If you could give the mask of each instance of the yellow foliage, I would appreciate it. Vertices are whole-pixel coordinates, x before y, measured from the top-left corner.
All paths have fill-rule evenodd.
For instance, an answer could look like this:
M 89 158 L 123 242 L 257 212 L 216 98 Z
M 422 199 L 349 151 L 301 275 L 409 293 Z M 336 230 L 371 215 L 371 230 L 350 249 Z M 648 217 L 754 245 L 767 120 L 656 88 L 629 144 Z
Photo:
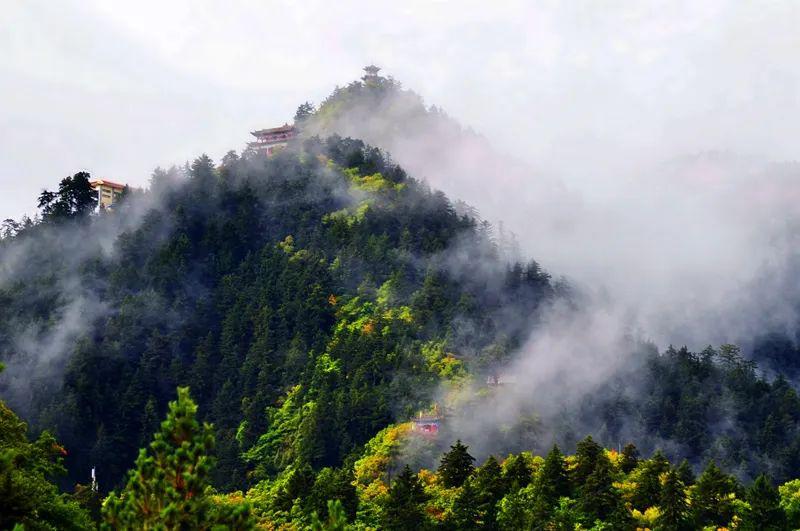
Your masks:
M 336 306 L 338 302 L 337 297 L 333 294 L 331 294 L 328 298 L 328 303 L 332 306 Z
M 652 529 L 656 523 L 661 514 L 660 509 L 656 506 L 647 508 L 644 512 L 634 509 L 631 514 L 637 523 L 637 529 Z
M 287 235 L 282 242 L 278 243 L 278 247 L 282 249 L 285 253 L 289 254 L 293 252 L 294 246 L 294 240 L 292 235 Z

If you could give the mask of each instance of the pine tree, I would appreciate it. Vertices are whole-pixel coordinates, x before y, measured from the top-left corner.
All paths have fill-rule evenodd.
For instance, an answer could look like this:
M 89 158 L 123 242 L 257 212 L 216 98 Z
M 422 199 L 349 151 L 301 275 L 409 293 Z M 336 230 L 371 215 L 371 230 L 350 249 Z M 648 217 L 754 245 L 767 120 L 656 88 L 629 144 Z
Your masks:
M 474 530 L 481 529 L 481 512 L 479 509 L 479 495 L 478 491 L 474 485 L 472 478 L 468 478 L 461 487 L 461 491 L 453 504 L 451 522 L 454 529 L 463 530 Z
M 347 517 L 346 512 L 342 504 L 339 500 L 329 500 L 327 503 L 327 519 L 323 522 L 316 511 L 312 514 L 311 531 L 345 531 L 347 528 Z
M 468 447 L 462 444 L 460 440 L 457 440 L 456 444 L 451 447 L 450 451 L 444 454 L 441 460 L 438 470 L 438 474 L 444 485 L 448 487 L 457 487 L 461 486 L 474 470 L 474 464 L 475 459 L 468 453 Z
M 559 498 L 569 496 L 570 492 L 570 485 L 563 454 L 555 444 L 546 457 L 537 480 L 537 494 L 533 508 L 534 518 L 538 523 L 544 523 L 549 519 L 555 506 L 558 504 Z
M 475 473 L 475 485 L 478 495 L 478 499 L 479 509 L 483 523 L 483 529 L 496 529 L 496 525 L 497 504 L 504 495 L 506 490 L 501 468 L 499 464 L 494 456 L 490 456 L 487 460 Z
M 639 454 L 638 450 L 633 443 L 629 443 L 624 446 L 622 451 L 620 463 L 620 467 L 623 472 L 627 474 L 637 467 Z
M 780 497 L 778 491 L 764 474 L 760 474 L 745 494 L 751 509 L 745 516 L 742 528 L 748 530 L 780 531 L 787 528 L 786 516 L 780 506 Z
M 515 492 L 529 485 L 533 479 L 532 474 L 532 470 L 524 455 L 510 455 L 504 463 L 504 479 L 509 492 Z
M 419 529 L 424 526 L 426 518 L 424 511 L 424 503 L 428 500 L 423 488 L 416 474 L 411 471 L 410 467 L 406 465 L 403 471 L 394 481 L 389 489 L 388 498 L 384 508 L 383 524 L 385 529 L 394 530 L 402 530 Z
M 603 448 L 593 440 L 591 436 L 588 436 L 578 443 L 575 456 L 576 464 L 572 472 L 571 479 L 576 488 L 584 483 L 594 470 L 599 458 L 603 453 Z
M 130 472 L 127 485 L 119 495 L 112 492 L 103 506 L 104 529 L 211 529 L 217 526 L 226 526 L 232 529 L 248 529 L 252 527 L 248 506 L 220 507 L 213 505 L 208 477 L 213 461 L 209 453 L 215 444 L 211 425 L 199 423 L 196 419 L 197 406 L 190 397 L 188 388 L 178 388 L 178 400 L 170 402 L 168 415 L 149 446 L 149 451 L 142 448 L 136 461 L 135 469 Z
M 688 508 L 684 487 L 676 470 L 670 470 L 666 475 L 664 484 L 661 493 L 659 506 L 660 510 L 660 515 L 657 522 L 657 530 L 662 531 L 681 531 L 689 529 Z
M 590 518 L 590 522 L 609 519 L 622 505 L 620 496 L 613 486 L 612 467 L 610 461 L 604 454 L 599 454 L 594 470 L 579 487 L 579 504 L 583 512 Z
M 676 470 L 678 477 L 685 486 L 689 486 L 693 485 L 695 481 L 695 477 L 694 472 L 692 468 L 687 459 L 683 459 L 679 465 Z
M 739 490 L 738 484 L 734 478 L 722 472 L 712 460 L 692 488 L 690 497 L 692 512 L 692 517 L 696 526 L 701 527 L 708 525 L 727 526 L 735 514 L 729 495 Z
M 660 451 L 657 451 L 652 458 L 643 462 L 640 462 L 638 471 L 637 484 L 632 501 L 634 506 L 642 511 L 649 507 L 657 505 L 659 501 L 662 488 L 660 478 L 662 474 L 669 470 L 670 466 L 668 461 Z

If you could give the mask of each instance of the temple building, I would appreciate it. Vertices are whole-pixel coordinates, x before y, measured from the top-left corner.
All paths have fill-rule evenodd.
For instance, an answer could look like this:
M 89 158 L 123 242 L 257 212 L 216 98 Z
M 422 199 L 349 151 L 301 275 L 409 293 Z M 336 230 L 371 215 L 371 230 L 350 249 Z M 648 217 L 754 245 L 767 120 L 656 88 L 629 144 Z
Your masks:
M 376 81 L 380 77 L 378 73 L 381 69 L 374 65 L 369 65 L 364 67 L 365 75 L 361 77 L 363 81 L 367 82 L 372 81 Z
M 431 413 L 424 413 L 420 412 L 417 417 L 411 419 L 412 425 L 412 432 L 420 435 L 433 437 L 437 436 L 441 425 L 442 419 L 437 406 L 435 406 Z
M 284 124 L 283 126 L 250 132 L 256 139 L 256 141 L 248 143 L 248 149 L 257 153 L 262 153 L 268 156 L 281 149 L 287 146 L 288 142 L 297 136 L 297 129 L 292 125 Z
M 90 182 L 90 186 L 98 192 L 98 203 L 100 208 L 103 209 L 111 208 L 120 198 L 127 185 L 125 185 L 106 180 L 95 180 Z

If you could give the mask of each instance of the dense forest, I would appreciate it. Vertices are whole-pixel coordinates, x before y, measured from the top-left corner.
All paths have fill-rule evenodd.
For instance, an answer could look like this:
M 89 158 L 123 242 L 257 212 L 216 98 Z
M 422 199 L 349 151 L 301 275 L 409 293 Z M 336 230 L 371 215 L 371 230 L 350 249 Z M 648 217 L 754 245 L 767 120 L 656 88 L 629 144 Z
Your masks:
M 626 363 L 598 388 L 568 391 L 575 399 L 550 416 L 532 409 L 480 420 L 480 442 L 458 428 L 525 387 L 525 382 L 500 384 L 497 378 L 553 309 L 579 312 L 585 300 L 566 280 L 555 280 L 533 260 L 519 260 L 511 238 L 481 219 L 470 206 L 455 202 L 410 176 L 383 151 L 354 138 L 311 135 L 357 100 L 378 101 L 406 91 L 390 80 L 357 82 L 335 92 L 318 110 L 301 105 L 296 122 L 310 131 L 273 156 L 228 153 L 218 165 L 205 155 L 183 167 L 155 171 L 147 191 L 128 190 L 112 211 L 99 210 L 87 173 L 77 173 L 40 195 L 36 219 L 5 220 L 0 248 L 0 356 L 6 367 L 0 378 L 0 416 L 0 528 L 20 523 L 33 529 L 135 528 L 160 521 L 168 528 L 295 528 L 600 529 L 738 527 L 745 529 L 785 529 L 800 525 L 800 400 L 795 389 L 796 351 L 790 338 L 766 334 L 747 355 L 731 344 L 696 352 L 671 347 L 663 351 L 633 337 L 623 346 Z M 421 413 L 435 414 L 442 424 L 436 436 L 419 436 L 410 421 Z M 433 121 L 450 119 L 417 103 L 412 111 Z

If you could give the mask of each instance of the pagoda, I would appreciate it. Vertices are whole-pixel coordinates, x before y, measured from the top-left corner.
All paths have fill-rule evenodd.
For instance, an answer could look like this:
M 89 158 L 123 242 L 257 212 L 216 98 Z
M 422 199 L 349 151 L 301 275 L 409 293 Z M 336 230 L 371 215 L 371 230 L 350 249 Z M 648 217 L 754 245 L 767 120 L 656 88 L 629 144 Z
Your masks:
M 282 126 L 250 132 L 257 140 L 248 143 L 248 149 L 257 153 L 262 153 L 268 156 L 287 146 L 289 141 L 297 136 L 297 131 L 295 127 L 286 123 Z

